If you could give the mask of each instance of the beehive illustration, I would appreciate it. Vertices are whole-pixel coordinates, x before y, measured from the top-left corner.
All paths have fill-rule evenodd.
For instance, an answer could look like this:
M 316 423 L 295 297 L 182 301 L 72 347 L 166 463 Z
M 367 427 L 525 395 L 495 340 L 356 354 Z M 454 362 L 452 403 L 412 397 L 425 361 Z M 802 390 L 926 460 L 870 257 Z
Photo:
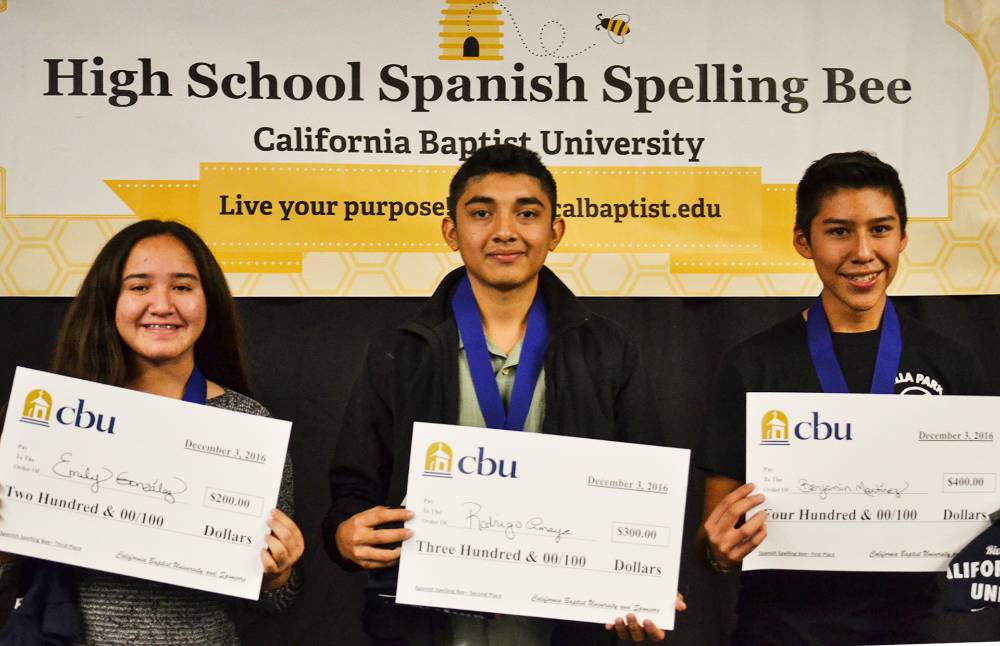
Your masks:
M 441 52 L 439 60 L 503 60 L 501 53 L 503 46 L 501 42 L 503 21 L 500 17 L 503 13 L 496 2 L 457 0 L 446 0 L 446 4 L 442 11 L 442 18 L 439 22 L 441 42 L 439 46 Z

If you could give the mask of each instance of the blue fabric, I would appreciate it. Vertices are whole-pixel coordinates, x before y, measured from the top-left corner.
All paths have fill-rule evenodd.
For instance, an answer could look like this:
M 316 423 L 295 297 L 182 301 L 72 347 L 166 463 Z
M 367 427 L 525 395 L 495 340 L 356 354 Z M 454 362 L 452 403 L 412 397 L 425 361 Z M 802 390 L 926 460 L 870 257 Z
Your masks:
M 807 324 L 807 339 L 810 353 L 823 393 L 849 393 L 848 387 L 834 350 L 831 330 L 822 303 L 821 297 L 817 297 L 809 309 Z M 902 341 L 899 320 L 891 300 L 886 298 L 881 327 L 880 340 L 870 390 L 871 394 L 895 394 L 895 380 L 902 352 Z
M 207 381 L 196 365 L 185 385 L 182 397 L 183 401 L 204 405 L 207 401 Z
M 511 397 L 509 408 L 505 410 L 491 362 L 477 304 L 468 276 L 464 276 L 457 286 L 451 305 L 465 349 L 473 384 L 484 419 L 488 428 L 509 430 L 522 430 L 529 411 L 536 383 L 542 368 L 549 330 L 547 310 L 539 289 L 529 310 L 525 335 Z

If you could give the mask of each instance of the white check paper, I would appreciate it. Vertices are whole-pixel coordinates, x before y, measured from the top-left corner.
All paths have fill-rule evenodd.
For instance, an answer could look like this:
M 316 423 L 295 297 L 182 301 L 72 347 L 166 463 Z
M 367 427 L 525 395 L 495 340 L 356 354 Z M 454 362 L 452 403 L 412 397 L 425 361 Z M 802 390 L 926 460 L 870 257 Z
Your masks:
M 0 497 L 0 550 L 80 566 L 251 599 L 259 596 L 263 568 L 259 555 L 269 531 L 265 523 L 276 502 L 291 423 L 244 414 L 22 368 L 17 368 L 0 443 Z
M 747 480 L 755 483 L 767 501 L 756 510 L 768 509 L 768 535 L 762 545 L 744 560 L 743 570 L 774 569 L 855 571 L 944 571 L 950 558 L 989 525 L 988 515 L 999 507 L 998 476 L 1000 469 L 1000 398 L 964 396 L 897 396 L 858 394 L 747 393 Z
M 418 423 L 414 425 L 406 504 L 417 516 L 406 524 L 415 534 L 403 544 L 398 583 L 397 603 L 604 623 L 632 611 L 666 629 L 673 627 L 689 458 L 688 450 L 528 433 Z

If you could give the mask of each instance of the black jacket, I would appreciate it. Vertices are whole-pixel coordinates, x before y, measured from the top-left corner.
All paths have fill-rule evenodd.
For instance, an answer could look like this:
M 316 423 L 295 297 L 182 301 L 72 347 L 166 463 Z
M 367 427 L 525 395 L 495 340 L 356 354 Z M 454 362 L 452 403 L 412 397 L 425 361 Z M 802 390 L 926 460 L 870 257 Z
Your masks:
M 372 340 L 361 374 L 352 393 L 329 476 L 332 503 L 322 526 L 327 551 L 333 560 L 346 569 L 358 569 L 354 564 L 341 558 L 333 538 L 338 525 L 355 514 L 377 505 L 399 506 L 406 494 L 412 427 L 415 421 L 456 424 L 458 416 L 458 331 L 451 309 L 451 297 L 465 270 L 461 268 L 449 273 L 414 318 Z M 645 373 L 639 368 L 639 353 L 634 343 L 618 325 L 589 311 L 551 271 L 543 267 L 539 284 L 549 312 L 550 336 L 544 363 L 546 387 L 543 433 L 658 445 L 663 445 L 661 426 Z M 559 638 L 563 621 L 552 643 L 571 643 Z

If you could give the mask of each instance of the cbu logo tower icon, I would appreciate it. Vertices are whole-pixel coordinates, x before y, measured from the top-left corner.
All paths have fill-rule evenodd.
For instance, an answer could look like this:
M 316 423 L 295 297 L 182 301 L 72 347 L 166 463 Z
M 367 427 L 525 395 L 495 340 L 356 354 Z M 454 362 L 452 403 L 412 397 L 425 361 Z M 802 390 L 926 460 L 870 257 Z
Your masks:
M 49 427 L 49 420 L 52 408 L 52 400 L 51 396 L 47 391 L 40 389 L 30 391 L 25 399 L 21 421 L 45 427 Z
M 431 444 L 427 449 L 425 455 L 425 463 L 424 476 L 451 478 L 453 452 L 450 446 L 443 442 L 438 441 Z
M 782 411 L 774 409 L 764 414 L 761 421 L 761 445 L 789 445 L 789 425 L 787 417 Z

